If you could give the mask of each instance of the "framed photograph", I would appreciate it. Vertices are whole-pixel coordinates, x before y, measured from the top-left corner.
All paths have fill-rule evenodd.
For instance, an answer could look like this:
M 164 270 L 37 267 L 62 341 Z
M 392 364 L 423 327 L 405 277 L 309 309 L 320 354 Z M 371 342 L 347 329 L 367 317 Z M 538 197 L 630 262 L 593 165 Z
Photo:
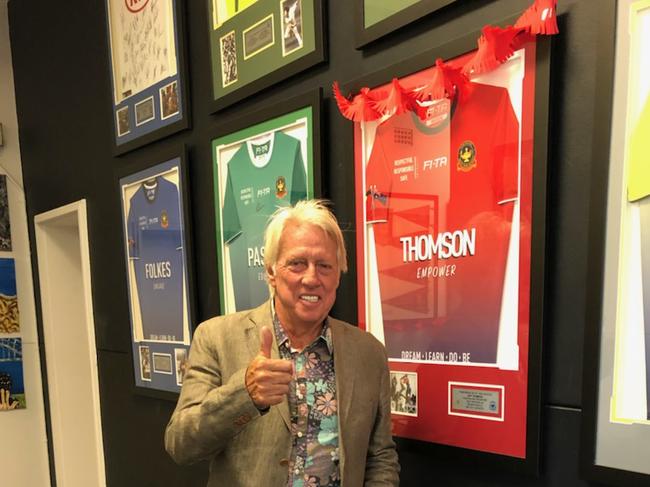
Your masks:
M 416 414 L 405 414 L 399 405 L 393 411 L 393 433 L 400 437 L 470 450 L 500 455 L 500 461 L 522 471 L 536 471 L 538 463 L 540 358 L 543 307 L 546 165 L 550 48 L 546 39 L 528 42 L 506 62 L 491 72 L 471 77 L 461 96 L 420 104 L 420 115 L 410 111 L 377 121 L 354 123 L 355 199 L 357 230 L 357 277 L 360 326 L 374 334 L 386 347 L 391 371 L 417 384 Z M 478 32 L 356 81 L 345 88 L 346 93 L 357 93 L 362 86 L 375 90 L 389 89 L 393 77 L 407 90 L 423 87 L 431 78 L 433 60 L 439 57 L 454 66 L 462 66 L 474 53 Z
M 324 16 L 322 0 L 207 0 L 209 12 L 209 37 L 213 79 L 213 111 L 217 111 L 325 60 L 324 37 Z
M 8 334 L 21 333 L 17 291 L 15 261 L 13 258 L 0 258 L 0 335 L 4 334 Z
M 108 41 L 112 90 L 112 111 L 115 130 L 113 149 L 116 156 L 189 127 L 189 99 L 187 92 L 184 38 L 184 2 L 180 0 L 105 0 L 108 31 Z
M 126 271 L 130 311 L 135 387 L 143 391 L 163 391 L 177 394 L 180 390 L 174 359 L 189 349 L 194 319 L 193 290 L 190 265 L 189 219 L 186 157 L 184 149 L 171 154 L 166 154 L 139 170 L 123 176 L 118 180 L 121 198 Z
M 640 486 L 650 484 L 650 465 L 647 446 L 650 442 L 650 246 L 650 173 L 648 169 L 650 116 L 650 0 L 625 0 L 609 7 L 602 18 L 601 33 L 616 31 L 616 42 L 599 45 L 600 92 L 595 96 L 602 101 L 595 119 L 603 121 L 597 127 L 603 132 L 594 136 L 594 174 L 590 238 L 588 302 L 584 350 L 582 466 L 586 477 L 596 482 L 624 486 Z
M 0 338 L 0 412 L 26 408 L 26 398 L 24 385 L 23 360 L 22 339 L 18 337 L 11 338 Z
M 356 41 L 356 47 L 360 48 L 420 18 L 452 3 L 457 0 L 402 0 L 398 2 L 394 2 L 383 0 L 353 0 Z
M 268 299 L 269 295 L 263 260 L 264 253 L 263 238 L 268 219 L 277 208 L 293 204 L 300 200 L 320 195 L 320 114 L 321 92 L 315 91 L 247 115 L 234 124 L 228 124 L 228 131 L 212 140 L 219 279 L 222 314 L 253 308 Z

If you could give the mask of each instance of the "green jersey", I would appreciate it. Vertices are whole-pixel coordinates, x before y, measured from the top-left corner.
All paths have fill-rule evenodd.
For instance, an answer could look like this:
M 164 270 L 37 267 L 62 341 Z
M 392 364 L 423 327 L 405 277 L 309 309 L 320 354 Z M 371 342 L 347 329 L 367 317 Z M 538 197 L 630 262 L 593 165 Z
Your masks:
M 307 196 L 306 176 L 299 140 L 280 131 L 276 131 L 262 141 L 249 140 L 241 146 L 229 161 L 222 223 L 223 227 L 223 241 L 229 248 L 231 273 L 237 311 L 259 305 L 268 298 L 268 290 L 263 263 L 263 235 L 270 215 L 279 207 L 291 205 Z
M 635 127 L 630 138 L 629 153 L 628 184 L 628 201 L 635 201 L 650 195 L 650 98 L 648 98 L 643 109 L 638 122 Z

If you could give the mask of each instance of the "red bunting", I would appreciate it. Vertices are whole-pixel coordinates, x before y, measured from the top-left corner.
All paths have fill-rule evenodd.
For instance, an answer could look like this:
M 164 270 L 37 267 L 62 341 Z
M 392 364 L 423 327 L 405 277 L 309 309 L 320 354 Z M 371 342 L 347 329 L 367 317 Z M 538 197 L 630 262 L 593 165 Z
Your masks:
M 467 76 L 482 74 L 495 69 L 505 62 L 519 49 L 537 35 L 550 35 L 559 33 L 557 22 L 557 0 L 534 0 L 533 4 L 521 15 L 514 25 L 503 28 L 489 25 L 482 28 L 482 35 L 478 38 L 478 50 L 464 65 L 456 67 L 437 58 L 430 82 L 413 90 L 405 90 L 395 77 L 388 90 L 374 90 L 364 87 L 351 101 L 340 93 L 338 82 L 334 83 L 333 90 L 339 109 L 343 116 L 356 122 L 376 120 L 382 117 L 402 114 L 407 111 L 413 111 L 421 115 L 421 102 L 433 101 L 456 96 L 461 102 L 466 87 L 471 85 Z
M 461 92 L 463 87 L 468 81 L 467 77 L 463 74 L 461 68 L 456 68 L 448 64 L 444 63 L 442 59 L 438 58 L 430 82 L 412 92 L 418 101 L 430 101 L 439 100 L 443 98 L 452 98 L 456 93 Z
M 374 107 L 375 100 L 370 93 L 369 88 L 362 88 L 360 93 L 355 96 L 352 101 L 349 100 L 342 95 L 339 88 L 338 82 L 335 81 L 333 85 L 333 92 L 338 106 L 341 113 L 344 117 L 356 122 L 369 121 L 376 120 L 382 116 Z
M 378 100 L 375 104 L 375 109 L 383 115 L 399 115 L 408 111 L 415 111 L 417 108 L 417 101 L 412 92 L 404 89 L 399 82 L 397 78 L 393 78 L 390 89 L 386 97 Z
M 503 28 L 488 25 L 483 27 L 481 36 L 478 41 L 478 48 L 476 54 L 467 62 L 463 68 L 463 73 L 467 75 L 471 74 L 476 75 L 491 71 L 509 59 L 514 54 L 513 43 L 515 38 L 523 29 L 510 26 Z
M 535 0 L 533 4 L 522 14 L 515 24 L 515 27 L 521 27 L 531 34 L 536 34 L 551 35 L 559 33 L 557 22 L 557 0 Z

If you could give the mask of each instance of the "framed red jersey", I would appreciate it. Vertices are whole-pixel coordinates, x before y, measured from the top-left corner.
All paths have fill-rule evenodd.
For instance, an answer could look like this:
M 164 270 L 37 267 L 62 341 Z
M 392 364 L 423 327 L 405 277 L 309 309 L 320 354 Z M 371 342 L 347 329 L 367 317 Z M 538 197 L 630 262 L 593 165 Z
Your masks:
M 421 105 L 418 113 L 410 111 L 375 121 L 354 123 L 355 185 L 359 323 L 386 346 L 391 372 L 391 406 L 395 436 L 496 454 L 528 471 L 537 468 L 539 424 L 539 368 L 543 303 L 549 45 L 544 41 L 530 41 L 494 71 L 473 77 L 457 97 Z M 368 86 L 376 93 L 388 87 L 395 76 L 406 90 L 416 90 L 431 79 L 434 59 L 439 56 L 452 65 L 461 66 L 473 55 L 471 40 L 474 34 L 348 85 L 346 92 Z

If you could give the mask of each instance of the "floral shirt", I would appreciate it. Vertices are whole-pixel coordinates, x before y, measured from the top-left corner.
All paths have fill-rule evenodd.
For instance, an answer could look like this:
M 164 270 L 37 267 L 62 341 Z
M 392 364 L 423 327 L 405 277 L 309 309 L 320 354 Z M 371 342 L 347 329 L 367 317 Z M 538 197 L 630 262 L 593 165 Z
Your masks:
M 295 376 L 291 384 L 288 398 L 292 431 L 292 452 L 289 460 L 289 473 L 287 487 L 340 487 L 338 431 L 338 414 L 331 330 L 326 321 L 319 337 L 301 351 L 292 348 L 290 341 L 276 315 L 274 315 L 274 327 L 281 358 L 293 361 Z

